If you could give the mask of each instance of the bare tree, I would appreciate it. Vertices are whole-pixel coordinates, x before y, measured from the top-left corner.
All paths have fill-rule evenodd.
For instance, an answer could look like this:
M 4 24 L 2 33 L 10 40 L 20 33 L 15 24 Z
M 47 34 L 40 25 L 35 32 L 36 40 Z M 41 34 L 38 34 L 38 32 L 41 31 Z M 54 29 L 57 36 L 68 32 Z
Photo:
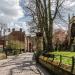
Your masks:
M 5 37 L 5 33 L 7 29 L 7 24 L 0 23 L 0 34 L 1 36 L 0 37 L 3 36 L 3 41 L 4 39 L 3 46 L 3 51 L 5 52 L 6 56 L 7 59 L 7 51 L 5 49 L 5 40 L 6 42 Z M 2 33 L 3 33 L 3 34 L 2 35 Z
M 31 15 L 33 19 L 32 19 L 35 23 L 38 28 L 39 30 L 40 28 L 40 30 L 43 34 L 44 40 L 45 46 L 46 44 L 46 49 L 50 51 L 54 50 L 53 49 L 52 41 L 53 35 L 53 24 L 55 20 L 59 17 L 61 19 L 63 19 L 61 15 L 61 10 L 63 7 L 63 2 L 64 4 L 65 0 L 37 0 L 33 1 L 35 0 L 30 0 L 31 5 L 30 3 L 29 6 L 25 6 L 25 8 L 26 8 L 31 12 L 30 16 Z

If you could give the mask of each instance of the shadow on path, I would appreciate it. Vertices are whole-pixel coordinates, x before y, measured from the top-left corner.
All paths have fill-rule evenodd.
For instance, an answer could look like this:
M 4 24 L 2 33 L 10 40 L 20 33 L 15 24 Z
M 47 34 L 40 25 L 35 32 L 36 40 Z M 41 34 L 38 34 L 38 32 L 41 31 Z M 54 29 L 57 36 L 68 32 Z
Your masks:
M 28 54 L 25 55 L 16 57 L 14 59 L 10 60 L 7 62 L 1 65 L 0 68 L 3 67 L 4 68 L 8 68 L 9 69 L 9 73 L 6 75 L 52 75 L 50 74 L 42 67 L 38 64 L 36 64 L 35 60 L 31 59 L 33 58 L 32 55 Z

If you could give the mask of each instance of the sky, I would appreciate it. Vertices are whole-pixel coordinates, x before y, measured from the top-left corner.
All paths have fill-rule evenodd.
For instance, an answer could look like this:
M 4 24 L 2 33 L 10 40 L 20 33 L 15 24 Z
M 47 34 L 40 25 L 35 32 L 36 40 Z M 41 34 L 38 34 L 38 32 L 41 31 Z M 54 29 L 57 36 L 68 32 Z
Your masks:
M 70 14 L 72 16 L 74 14 L 75 10 L 75 1 L 73 0 L 65 0 L 67 1 L 63 0 L 65 1 L 63 5 L 64 6 L 63 13 L 64 11 L 63 16 L 65 17 L 63 17 L 66 21 L 66 23 L 64 23 L 60 21 L 59 22 L 61 23 L 54 23 L 54 24 L 53 28 L 56 29 L 60 29 L 58 28 L 65 30 L 69 29 L 68 28 L 68 14 Z M 23 9 L 25 9 L 24 6 L 24 5 L 28 5 L 29 7 L 30 3 L 29 5 L 28 2 L 30 0 L 20 0 L 20 4 Z M 24 11 L 25 15 L 27 15 L 29 14 L 27 10 Z M 30 17 L 28 16 L 29 17 L 26 16 L 26 21 L 29 20 Z M 24 17 L 23 20 L 25 19 Z M 65 9 L 67 10 L 64 10 Z M 64 13 L 65 13 L 65 14 L 64 15 Z M 56 21 L 57 21 L 57 20 L 56 19 Z
M 15 26 L 16 29 L 23 28 L 23 30 L 27 30 L 26 26 L 26 22 L 21 20 L 20 22 L 20 19 L 24 17 L 24 15 L 23 10 L 19 4 L 19 0 L 0 0 L 0 24 L 3 25 L 1 24 L 5 25 L 3 24 L 8 24 L 8 28 L 14 28 Z
M 18 19 L 19 18 L 23 16 L 22 8 L 19 6 L 19 0 L 0 0 L 0 22 L 6 23 L 11 22 Z
M 23 7 L 24 1 L 27 1 L 25 2 L 27 5 L 28 1 L 29 0 L 19 0 L 21 1 L 17 0 L 0 0 L 0 24 L 9 24 L 7 25 L 11 28 L 15 27 L 17 29 L 21 28 L 19 27 L 23 28 L 23 30 L 27 31 L 28 29 L 27 24 L 26 26 L 27 23 L 25 22 L 30 21 L 31 18 L 28 16 L 27 18 L 26 13 L 28 14 L 28 12 L 26 9 L 24 12 Z M 73 12 L 75 12 L 75 7 L 74 9 L 75 5 L 75 1 L 73 0 L 67 0 L 64 4 L 64 8 L 68 8 L 67 9 L 71 8 L 71 11 L 66 11 L 68 12 L 64 11 L 67 13 L 65 15 L 66 17 L 65 16 L 66 20 L 69 12 L 72 16 Z M 60 28 L 64 29 L 64 31 L 67 27 L 67 25 L 65 24 L 63 25 L 59 24 L 55 24 L 54 27 L 55 29 Z

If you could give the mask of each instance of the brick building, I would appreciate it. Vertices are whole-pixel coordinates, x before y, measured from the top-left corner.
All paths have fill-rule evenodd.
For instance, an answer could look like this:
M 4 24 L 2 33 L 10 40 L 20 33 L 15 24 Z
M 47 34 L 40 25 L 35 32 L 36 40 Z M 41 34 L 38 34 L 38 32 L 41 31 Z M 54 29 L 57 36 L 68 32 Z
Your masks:
M 10 44 L 12 48 L 19 49 L 25 49 L 25 32 L 22 32 L 22 31 L 21 27 L 19 31 L 15 31 L 15 29 L 13 28 L 11 33 L 9 34 L 7 38 L 8 44 L 9 46 Z

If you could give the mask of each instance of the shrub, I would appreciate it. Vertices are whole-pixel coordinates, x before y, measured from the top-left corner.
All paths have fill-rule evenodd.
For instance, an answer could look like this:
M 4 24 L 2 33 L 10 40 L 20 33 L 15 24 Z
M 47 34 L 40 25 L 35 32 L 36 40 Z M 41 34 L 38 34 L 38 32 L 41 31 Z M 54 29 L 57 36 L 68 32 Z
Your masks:
M 0 60 L 5 59 L 6 59 L 6 55 L 4 53 L 0 53 Z
M 37 62 L 38 62 L 38 59 L 42 52 L 41 50 L 36 50 L 38 51 L 34 52 L 34 55 Z

